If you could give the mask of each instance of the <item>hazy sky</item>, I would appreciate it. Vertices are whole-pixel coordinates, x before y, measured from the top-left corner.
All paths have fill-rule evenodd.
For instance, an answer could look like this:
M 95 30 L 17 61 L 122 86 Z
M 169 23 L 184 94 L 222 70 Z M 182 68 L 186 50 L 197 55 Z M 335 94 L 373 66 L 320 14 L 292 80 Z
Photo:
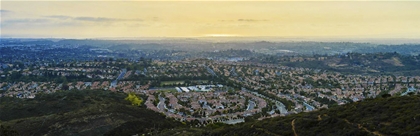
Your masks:
M 256 1 L 239 2 L 241 1 L 221 2 L 214 1 L 186 2 L 167 1 L 153 2 L 149 1 L 115 2 L 96 1 L 86 2 L 77 1 L 57 2 L 46 1 L 42 2 L 36 1 L 1 1 L 1 36 L 4 37 L 85 38 L 114 37 L 190 37 L 213 36 L 268 36 L 291 37 L 315 37 L 348 38 L 420 38 L 420 2 L 340 2 L 326 1 L 322 2 Z

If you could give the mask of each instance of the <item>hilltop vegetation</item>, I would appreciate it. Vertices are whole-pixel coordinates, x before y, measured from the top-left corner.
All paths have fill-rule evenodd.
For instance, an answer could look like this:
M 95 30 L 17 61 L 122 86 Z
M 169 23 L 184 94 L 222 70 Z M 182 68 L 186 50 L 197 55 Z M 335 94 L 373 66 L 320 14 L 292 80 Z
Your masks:
M 418 112 L 420 105 L 420 96 L 416 95 L 412 96 L 393 97 L 370 99 L 360 102 L 356 102 L 327 109 L 322 109 L 318 111 L 290 115 L 283 117 L 278 117 L 262 120 L 257 120 L 251 117 L 246 118 L 246 123 L 234 125 L 229 125 L 218 123 L 209 125 L 202 128 L 191 128 L 184 124 L 171 119 L 167 119 L 161 114 L 148 110 L 143 106 L 136 106 L 123 98 L 127 98 L 127 94 L 110 92 L 111 91 L 64 91 L 52 94 L 44 94 L 34 99 L 0 98 L 2 133 L 13 134 L 17 131 L 21 135 L 130 135 L 135 134 L 158 135 L 264 135 L 299 135 L 303 136 L 316 135 L 420 135 L 420 113 Z
M 404 135 L 409 136 L 420 135 L 420 113 L 418 112 L 420 105 L 420 96 L 406 96 L 402 97 L 395 97 L 371 99 L 361 102 L 357 102 L 336 107 L 329 109 L 323 109 L 319 111 L 295 114 L 283 117 L 278 117 L 260 121 L 256 120 L 248 119 L 246 123 L 234 125 L 225 125 L 221 124 L 211 125 L 201 130 L 195 129 L 174 129 L 176 130 L 162 132 L 161 135 L 173 134 L 184 135 L 222 135 L 231 136 L 236 135 L 240 136 L 249 135 L 297 135 L 301 136 L 320 135 L 331 135 L 333 136 L 340 135 Z
M 125 99 L 128 94 L 96 90 L 88 90 L 84 91 L 64 91 L 51 94 L 38 95 L 35 99 L 26 99 L 10 98 L 4 97 L 0 98 L 0 120 L 2 125 L 9 127 L 8 130 L 15 130 L 21 135 L 84 135 L 125 135 L 154 133 L 163 129 L 183 126 L 181 123 L 165 118 L 165 116 L 149 110 L 141 106 L 135 106 Z

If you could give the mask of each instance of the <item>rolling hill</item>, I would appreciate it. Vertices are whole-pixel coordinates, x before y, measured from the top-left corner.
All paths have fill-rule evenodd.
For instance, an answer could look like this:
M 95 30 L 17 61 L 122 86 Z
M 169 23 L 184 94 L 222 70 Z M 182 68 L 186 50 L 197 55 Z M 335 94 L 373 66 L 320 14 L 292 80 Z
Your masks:
M 250 117 L 246 118 L 246 122 L 235 125 L 228 125 L 218 123 L 199 128 L 191 127 L 190 126 L 165 117 L 159 113 L 148 110 L 143 106 L 134 106 L 123 99 L 128 95 L 116 92 L 98 91 L 65 91 L 52 94 L 45 94 L 38 96 L 34 99 L 0 98 L 0 105 L 1 135 L 121 135 L 132 135 L 136 134 L 155 135 L 221 135 L 232 136 L 237 135 L 241 136 L 250 135 L 299 135 L 297 136 L 326 135 L 349 135 L 347 136 L 362 135 L 384 136 L 391 135 L 403 135 L 410 136 L 420 135 L 420 96 L 416 95 L 411 96 L 393 97 L 370 99 L 360 102 L 356 102 L 317 111 L 295 114 L 282 117 L 278 117 L 262 120 L 257 120 Z

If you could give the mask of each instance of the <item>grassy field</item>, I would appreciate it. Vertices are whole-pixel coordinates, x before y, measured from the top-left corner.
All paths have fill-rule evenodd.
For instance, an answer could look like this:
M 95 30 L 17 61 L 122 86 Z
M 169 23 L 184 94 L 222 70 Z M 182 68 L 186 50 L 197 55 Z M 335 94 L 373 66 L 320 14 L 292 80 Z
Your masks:
M 165 85 L 180 84 L 184 84 L 185 82 L 186 81 L 178 80 L 176 81 L 163 81 L 162 80 L 161 85 Z M 208 80 L 193 80 L 190 82 L 201 82 L 205 84 L 208 83 Z
M 161 85 L 166 85 L 179 84 L 183 84 L 186 82 L 184 81 L 163 81 L 162 80 Z
M 199 82 L 208 83 L 208 80 L 194 80 L 195 82 Z
M 165 65 L 167 63 L 165 62 L 155 62 L 155 64 L 159 65 L 157 66 Z
M 179 92 L 175 89 L 164 89 L 162 90 L 157 90 L 160 92 Z

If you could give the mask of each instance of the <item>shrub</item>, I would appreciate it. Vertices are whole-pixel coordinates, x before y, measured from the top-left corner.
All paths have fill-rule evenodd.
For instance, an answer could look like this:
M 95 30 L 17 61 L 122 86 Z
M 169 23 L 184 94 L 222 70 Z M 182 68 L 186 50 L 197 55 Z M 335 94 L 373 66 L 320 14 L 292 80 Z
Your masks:
M 129 93 L 127 97 L 124 99 L 129 101 L 133 104 L 132 105 L 140 106 L 143 102 L 143 100 L 137 96 L 137 95 L 133 93 Z

